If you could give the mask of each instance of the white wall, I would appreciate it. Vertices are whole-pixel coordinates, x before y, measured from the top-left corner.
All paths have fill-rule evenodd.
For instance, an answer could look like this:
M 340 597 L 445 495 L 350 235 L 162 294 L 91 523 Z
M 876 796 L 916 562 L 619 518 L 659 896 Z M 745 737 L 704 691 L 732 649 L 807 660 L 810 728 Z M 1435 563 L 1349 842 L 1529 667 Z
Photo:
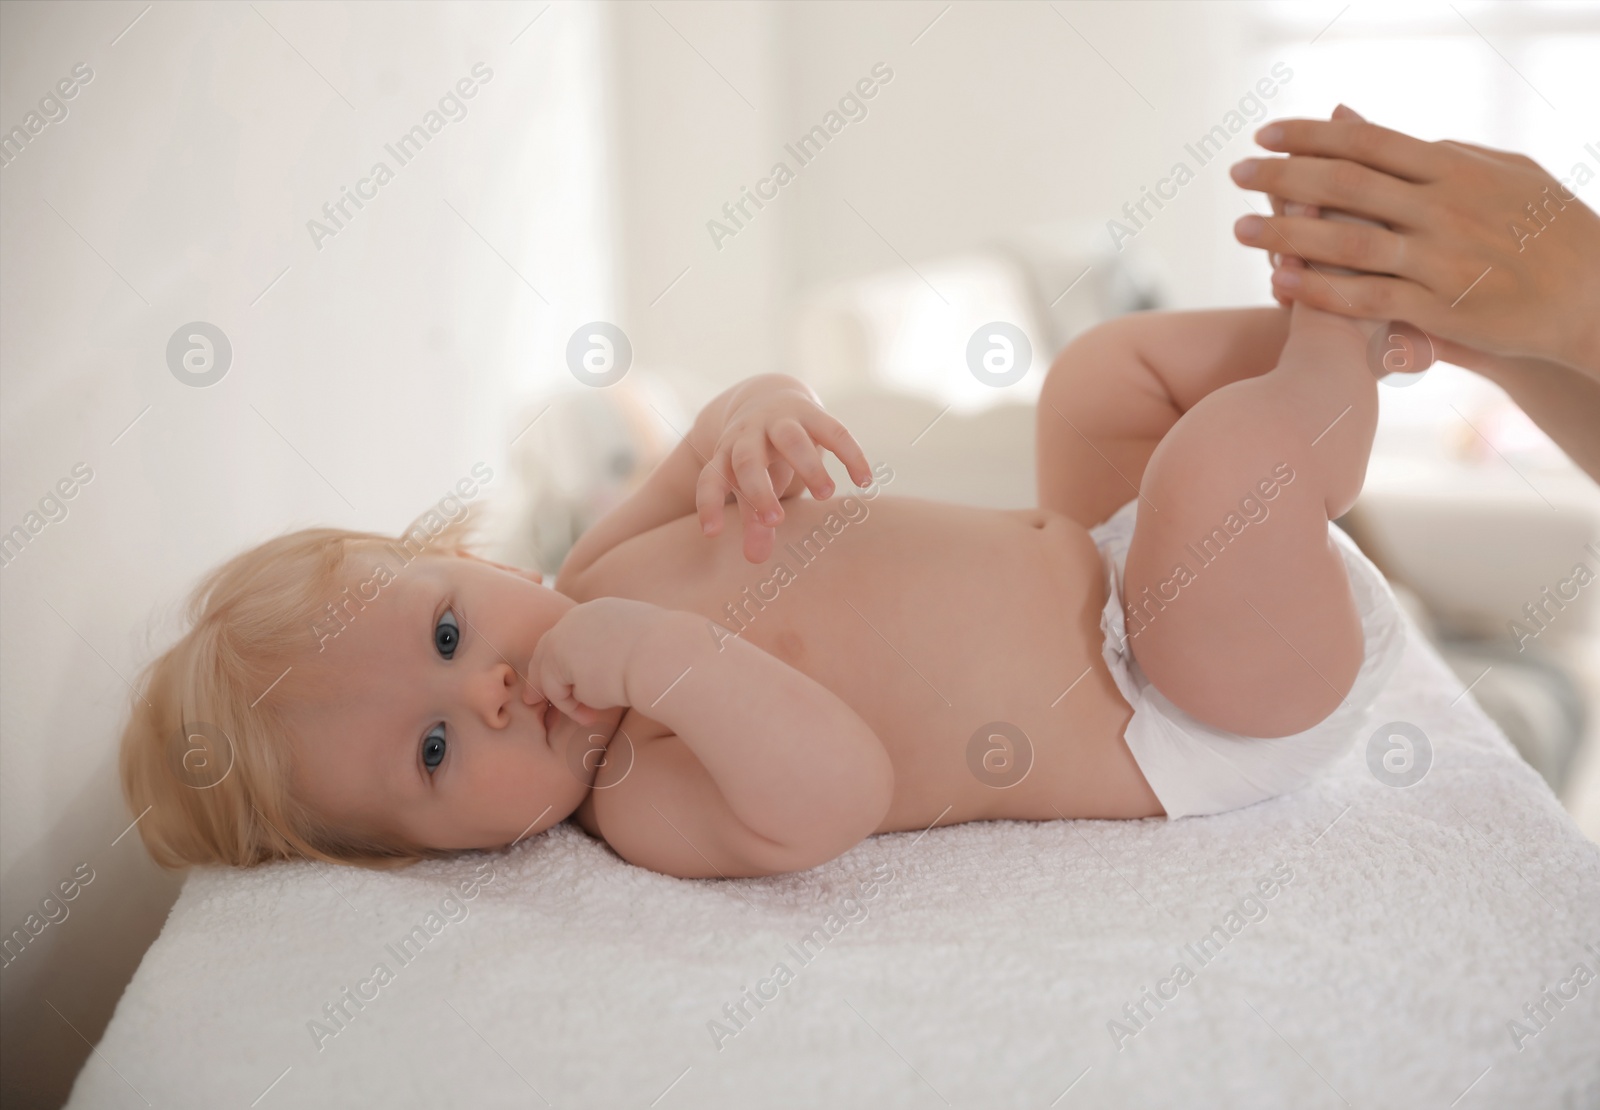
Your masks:
M 1174 307 L 1269 303 L 1265 258 L 1233 241 L 1232 221 L 1266 202 L 1233 186 L 1226 167 L 1252 153 L 1257 117 L 1203 165 L 1187 150 L 1280 65 L 1293 74 L 1265 100 L 1266 115 L 1326 115 L 1341 97 L 1376 119 L 1427 138 L 1454 138 L 1528 152 L 1561 174 L 1586 156 L 1595 120 L 1587 85 L 1599 47 L 1600 14 L 1593 4 L 1483 4 L 1472 8 L 1472 24 L 1433 0 L 1392 0 L 1385 4 L 1176 2 L 796 3 L 690 2 L 617 5 L 624 305 L 642 359 L 705 375 L 719 386 L 750 372 L 788 368 L 800 297 L 830 283 L 883 270 L 900 271 L 1039 231 L 1079 233 L 1091 246 L 1111 246 L 1107 224 L 1183 160 L 1197 175 L 1123 247 L 1159 268 Z M 868 118 L 850 125 L 739 233 L 716 249 L 705 223 L 770 171 L 773 161 L 879 61 L 896 74 L 868 105 Z M 686 266 L 690 270 L 667 295 L 652 303 Z
M 747 5 L 692 3 L 618 6 L 623 295 L 640 358 L 701 373 L 720 386 L 752 372 L 789 368 L 798 298 L 830 282 L 986 246 L 1041 225 L 1079 230 L 1101 247 L 1111 243 L 1104 224 L 1182 156 L 1182 146 L 1215 123 L 1262 74 L 1244 71 L 1241 8 L 1224 4 L 993 3 L 953 5 L 836 3 Z M 1194 218 L 1229 203 L 1244 211 L 1224 170 L 1232 154 L 1205 169 L 1129 248 L 1186 262 L 1168 273 L 1174 298 L 1185 305 L 1237 303 L 1242 288 L 1264 297 L 1265 265 L 1232 243 L 1229 218 Z M 879 62 L 895 74 L 868 104 L 867 118 L 851 124 L 719 250 L 706 224 L 787 156 L 783 147 L 810 128 Z M 658 303 L 651 303 L 686 266 L 690 270 Z
M 286 529 L 320 523 L 396 531 L 482 460 L 501 474 L 513 416 L 505 398 L 564 372 L 551 357 L 578 321 L 611 314 L 606 198 L 599 9 L 559 4 L 522 32 L 543 5 L 314 5 L 259 2 L 244 5 L 26 4 L 0 7 L 0 128 L 16 126 L 80 62 L 94 75 L 0 174 L 0 387 L 4 399 L 0 529 L 11 530 L 80 462 L 94 477 L 0 574 L 0 928 L 9 935 L 82 863 L 95 878 L 2 972 L 5 1104 L 57 1104 L 175 895 L 176 883 L 153 868 L 128 825 L 115 774 L 116 740 L 137 668 L 176 634 L 177 601 L 200 573 L 240 549 Z M 319 251 L 305 224 L 387 154 L 383 150 L 482 61 L 494 74 L 445 128 Z M 164 351 L 175 328 L 197 319 L 218 325 L 232 341 L 233 365 L 217 385 L 195 389 L 170 373 Z

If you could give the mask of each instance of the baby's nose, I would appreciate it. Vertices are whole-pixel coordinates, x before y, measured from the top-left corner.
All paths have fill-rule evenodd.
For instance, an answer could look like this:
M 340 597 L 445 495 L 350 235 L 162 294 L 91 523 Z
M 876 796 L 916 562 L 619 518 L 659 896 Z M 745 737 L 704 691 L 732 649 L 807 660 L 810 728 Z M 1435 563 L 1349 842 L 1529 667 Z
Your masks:
M 537 690 L 533 688 L 531 681 L 507 661 L 503 661 L 495 666 L 500 674 L 504 688 L 516 687 L 524 704 L 533 705 L 539 700 L 540 696 Z

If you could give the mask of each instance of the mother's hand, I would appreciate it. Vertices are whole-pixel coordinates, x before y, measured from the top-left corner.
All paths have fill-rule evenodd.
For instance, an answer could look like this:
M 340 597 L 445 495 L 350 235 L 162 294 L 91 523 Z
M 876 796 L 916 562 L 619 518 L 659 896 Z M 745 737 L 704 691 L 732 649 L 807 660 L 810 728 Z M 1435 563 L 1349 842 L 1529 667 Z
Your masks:
M 1235 233 L 1247 245 L 1304 258 L 1319 270 L 1277 266 L 1273 277 L 1275 294 L 1342 315 L 1410 321 L 1438 338 L 1505 357 L 1534 357 L 1563 363 L 1600 381 L 1600 218 L 1539 165 L 1523 156 L 1450 141 L 1426 142 L 1377 126 L 1341 106 L 1332 120 L 1282 120 L 1263 127 L 1256 138 L 1265 148 L 1289 153 L 1288 159 L 1248 159 L 1232 168 L 1238 184 L 1286 200 L 1340 210 L 1384 222 L 1390 229 L 1299 216 L 1243 217 Z M 1322 264 L 1365 272 L 1351 275 L 1325 273 Z

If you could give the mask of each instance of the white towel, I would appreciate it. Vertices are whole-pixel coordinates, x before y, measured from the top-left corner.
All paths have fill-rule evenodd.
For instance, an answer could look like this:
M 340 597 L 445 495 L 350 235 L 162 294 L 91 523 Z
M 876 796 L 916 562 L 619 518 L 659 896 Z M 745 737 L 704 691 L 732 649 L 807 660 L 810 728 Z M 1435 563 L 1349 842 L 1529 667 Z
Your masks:
M 306 864 L 194 872 L 74 1088 L 70 1107 L 142 1106 L 137 1093 L 159 1107 L 561 1107 L 1195 1107 L 1594 1107 L 1600 1100 L 1600 979 L 1575 987 L 1575 965 L 1600 973 L 1600 848 L 1584 839 L 1539 776 L 1526 766 L 1411 626 L 1406 654 L 1373 720 L 1406 719 L 1430 737 L 1434 764 L 1420 783 L 1401 790 L 1377 781 L 1361 744 L 1307 789 L 1232 813 L 1183 821 L 982 823 L 874 838 L 813 872 L 758 880 L 682 881 L 627 865 L 580 831 L 563 826 L 494 860 L 493 879 L 429 934 L 427 916 L 480 862 L 472 857 L 388 875 Z M 312 1024 L 349 989 L 376 993 L 341 1031 L 319 1038 Z M 389 948 L 419 925 L 426 939 L 403 966 Z M 391 965 L 387 986 L 370 981 L 377 963 Z

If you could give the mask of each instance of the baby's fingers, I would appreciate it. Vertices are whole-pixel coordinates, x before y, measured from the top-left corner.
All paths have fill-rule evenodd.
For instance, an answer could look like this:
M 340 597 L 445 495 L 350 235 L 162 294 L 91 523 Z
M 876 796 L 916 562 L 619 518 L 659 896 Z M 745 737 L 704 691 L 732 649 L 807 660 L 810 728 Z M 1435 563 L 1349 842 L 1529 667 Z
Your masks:
M 823 500 L 833 494 L 834 484 L 823 463 L 820 453 L 810 436 L 797 420 L 787 419 L 776 423 L 769 432 L 769 440 L 793 470 L 801 476 L 814 498 Z
M 576 698 L 574 685 L 563 685 L 547 689 L 547 694 L 551 703 L 555 705 L 560 712 L 584 724 L 591 724 L 597 715 L 597 711 L 587 706 Z
M 528 664 L 526 685 L 521 699 L 528 704 L 536 704 L 541 697 L 556 705 L 561 711 L 570 715 L 577 705 L 574 684 L 556 653 L 558 649 L 548 632 L 538 643 Z
M 549 675 L 542 673 L 537 657 L 529 669 L 528 679 L 522 697 L 523 702 L 529 706 L 542 708 L 542 703 L 547 700 L 557 705 L 560 694 L 560 684 Z
M 743 553 L 746 560 L 754 565 L 764 563 L 771 555 L 775 539 L 775 527 L 763 523 L 757 518 L 753 509 L 747 504 L 741 507 L 741 514 L 744 522 L 743 545 Z
M 872 483 L 871 468 L 861 447 L 841 422 L 820 410 L 807 418 L 805 429 L 817 443 L 826 448 L 839 458 L 858 487 L 866 487 Z
M 762 522 L 769 525 L 774 524 L 782 517 L 782 511 L 768 471 L 769 462 L 764 434 L 740 439 L 733 445 L 730 455 L 733 471 L 745 500 Z
M 726 498 L 733 488 L 728 465 L 720 452 L 702 470 L 697 481 L 695 494 L 697 511 L 703 532 L 707 535 L 716 535 L 721 531 L 725 518 Z

